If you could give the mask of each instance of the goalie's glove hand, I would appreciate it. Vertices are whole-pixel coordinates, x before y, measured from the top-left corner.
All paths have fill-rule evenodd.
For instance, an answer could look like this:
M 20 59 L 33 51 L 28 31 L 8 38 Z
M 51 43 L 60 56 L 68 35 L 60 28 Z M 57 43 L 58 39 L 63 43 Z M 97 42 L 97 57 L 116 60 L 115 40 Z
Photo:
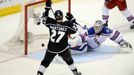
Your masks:
M 72 14 L 70 13 L 66 13 L 66 16 L 65 16 L 67 20 L 71 21 L 75 19 L 74 18 Z
M 52 3 L 51 0 L 47 0 L 45 9 L 48 10 L 52 9 L 51 8 Z

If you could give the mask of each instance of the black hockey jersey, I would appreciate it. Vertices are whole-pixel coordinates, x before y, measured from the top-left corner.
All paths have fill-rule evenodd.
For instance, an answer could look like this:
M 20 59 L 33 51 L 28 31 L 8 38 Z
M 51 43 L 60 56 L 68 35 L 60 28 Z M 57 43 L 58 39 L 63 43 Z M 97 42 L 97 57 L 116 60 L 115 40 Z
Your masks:
M 69 47 L 68 44 L 68 36 L 69 34 L 73 34 L 76 33 L 77 29 L 77 26 L 75 25 L 76 24 L 70 21 L 66 21 L 59 23 L 57 23 L 55 19 L 48 17 L 47 16 L 45 24 L 49 29 L 50 36 L 49 40 L 48 47 L 47 47 L 49 52 L 55 53 L 59 53 L 64 51 L 65 50 Z

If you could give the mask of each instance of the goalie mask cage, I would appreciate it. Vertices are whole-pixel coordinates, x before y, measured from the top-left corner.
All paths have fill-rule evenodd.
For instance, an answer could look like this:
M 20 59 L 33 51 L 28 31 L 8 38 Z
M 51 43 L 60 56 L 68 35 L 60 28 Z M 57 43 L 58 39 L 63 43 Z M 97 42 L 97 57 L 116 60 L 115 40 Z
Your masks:
M 38 1 L 34 0 L 29 1 L 31 2 L 27 2 L 22 5 L 22 10 L 20 16 L 20 20 L 19 24 L 15 33 L 10 40 L 6 40 L 8 41 L 3 45 L 0 47 L 2 51 L 6 52 L 10 54 L 23 54 L 27 55 L 28 53 L 35 52 L 41 50 L 43 50 L 47 45 L 49 38 L 49 29 L 44 25 L 42 23 L 39 25 L 36 24 L 36 21 L 34 17 L 36 17 L 37 18 L 42 16 L 42 12 L 46 10 L 43 9 L 45 8 L 45 4 L 46 0 L 36 0 Z M 68 11 L 69 12 L 71 12 L 70 7 L 71 9 L 71 0 L 52 0 L 53 4 L 52 3 L 52 7 L 55 11 L 56 9 L 59 10 L 59 9 L 63 11 L 63 15 L 64 14 Z M 54 17 L 54 16 L 51 10 L 50 11 L 50 16 L 53 17 Z M 45 45 L 43 48 L 41 45 L 43 42 Z M 58 1 L 62 1 L 62 3 L 58 3 Z

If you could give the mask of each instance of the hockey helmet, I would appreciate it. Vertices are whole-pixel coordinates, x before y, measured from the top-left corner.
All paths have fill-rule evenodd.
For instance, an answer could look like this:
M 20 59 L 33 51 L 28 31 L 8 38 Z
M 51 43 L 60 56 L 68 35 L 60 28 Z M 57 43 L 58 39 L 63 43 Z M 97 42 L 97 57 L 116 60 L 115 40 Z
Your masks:
M 56 20 L 60 20 L 63 19 L 63 12 L 60 10 L 56 10 L 54 14 L 56 19 Z
M 94 29 L 96 33 L 98 33 L 102 30 L 103 26 L 103 24 L 101 20 L 97 20 L 94 25 Z

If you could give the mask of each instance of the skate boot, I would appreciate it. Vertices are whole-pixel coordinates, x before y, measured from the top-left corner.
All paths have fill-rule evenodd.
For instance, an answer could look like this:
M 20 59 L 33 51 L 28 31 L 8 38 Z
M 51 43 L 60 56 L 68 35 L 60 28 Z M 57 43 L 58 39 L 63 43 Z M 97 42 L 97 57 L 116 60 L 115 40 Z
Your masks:
M 131 23 L 130 21 L 130 29 L 134 29 L 134 18 Z
M 81 75 L 81 72 L 78 72 L 77 69 L 72 70 L 73 74 L 76 75 Z
M 82 75 L 81 72 L 73 72 L 74 75 Z
M 134 24 L 130 26 L 130 29 L 134 29 Z
M 131 44 L 129 42 L 122 40 L 120 41 L 122 42 L 119 42 L 120 47 L 123 48 L 128 48 L 133 49 Z
M 43 73 L 39 71 L 38 70 L 37 75 L 43 75 Z

